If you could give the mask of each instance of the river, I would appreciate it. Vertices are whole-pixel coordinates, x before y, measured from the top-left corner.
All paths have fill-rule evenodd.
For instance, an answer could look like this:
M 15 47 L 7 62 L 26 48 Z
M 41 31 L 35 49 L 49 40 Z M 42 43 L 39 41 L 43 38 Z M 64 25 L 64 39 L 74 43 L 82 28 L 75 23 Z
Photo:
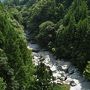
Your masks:
M 33 43 L 29 42 L 28 47 L 28 49 L 32 49 L 33 61 L 34 64 L 37 65 L 38 65 L 38 63 L 40 59 L 41 56 L 45 59 L 44 62 L 45 65 L 50 67 L 51 71 L 52 69 L 53 77 L 55 78 L 54 82 L 56 83 L 60 83 L 60 84 L 64 83 L 65 84 L 69 84 L 70 86 L 70 90 L 90 90 L 90 82 L 85 79 L 80 73 L 76 67 L 71 64 L 72 63 L 68 61 L 64 61 L 63 59 L 60 60 L 55 57 L 52 53 L 45 49 L 41 49 L 41 48 L 37 43 Z

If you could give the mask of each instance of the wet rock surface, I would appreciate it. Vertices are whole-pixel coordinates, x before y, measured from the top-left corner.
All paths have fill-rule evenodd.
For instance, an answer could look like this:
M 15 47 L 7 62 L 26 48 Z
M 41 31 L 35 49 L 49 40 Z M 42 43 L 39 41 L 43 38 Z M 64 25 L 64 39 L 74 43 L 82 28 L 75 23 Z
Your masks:
M 33 62 L 35 65 L 39 65 L 38 64 L 40 60 L 41 55 L 45 60 L 44 59 L 44 64 L 47 66 L 49 66 L 53 74 L 54 79 L 54 83 L 65 84 L 69 84 L 70 86 L 70 90 L 90 90 L 90 82 L 85 79 L 80 73 L 76 67 L 74 66 L 69 62 L 62 60 L 64 59 L 60 60 L 58 60 L 60 59 L 56 60 L 56 57 L 52 55 L 49 51 L 45 49 L 41 49 L 39 45 L 35 43 L 29 43 L 28 48 L 31 48 L 33 52 L 32 54 L 33 56 Z

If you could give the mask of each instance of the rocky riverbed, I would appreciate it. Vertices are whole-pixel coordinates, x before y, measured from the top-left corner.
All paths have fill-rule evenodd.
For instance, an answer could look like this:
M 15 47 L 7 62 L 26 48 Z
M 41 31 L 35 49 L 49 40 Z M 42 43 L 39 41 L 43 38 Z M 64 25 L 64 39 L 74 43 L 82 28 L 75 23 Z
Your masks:
M 63 84 L 61 83 L 68 84 L 70 85 L 70 90 L 90 90 L 90 82 L 85 79 L 80 73 L 77 68 L 70 63 L 71 62 L 65 61 L 62 59 L 61 60 L 57 59 L 56 58 L 54 55 L 47 50 L 45 49 L 41 49 L 39 45 L 35 43 L 30 42 L 28 45 L 28 48 L 31 49 L 32 49 L 33 61 L 34 64 L 37 65 L 38 65 L 39 61 L 41 56 L 45 59 L 44 62 L 45 65 L 50 67 L 51 71 L 52 69 L 53 77 L 55 78 L 54 82 L 56 83 Z

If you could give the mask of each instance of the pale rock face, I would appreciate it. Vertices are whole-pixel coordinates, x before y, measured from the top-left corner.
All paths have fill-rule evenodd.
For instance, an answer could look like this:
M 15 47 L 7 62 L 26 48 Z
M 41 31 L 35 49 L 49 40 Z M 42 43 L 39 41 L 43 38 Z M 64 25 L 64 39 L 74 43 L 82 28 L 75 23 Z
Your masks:
M 42 62 L 47 66 L 49 66 L 52 72 L 53 76 L 55 80 L 53 82 L 51 79 L 51 82 L 62 84 L 65 83 L 63 84 L 67 84 L 71 85 L 70 88 L 70 90 L 90 90 L 90 82 L 86 81 L 86 79 L 81 75 L 76 67 L 75 67 L 69 62 L 62 60 L 58 60 L 60 59 L 56 60 L 55 56 L 52 55 L 49 51 L 43 50 L 42 50 L 38 44 L 32 44 L 30 42 L 27 48 L 30 49 L 35 50 L 33 51 L 37 50 L 40 52 L 34 52 L 32 53 L 33 57 L 33 63 L 37 66 L 40 60 L 40 56 L 42 56 L 45 60 Z

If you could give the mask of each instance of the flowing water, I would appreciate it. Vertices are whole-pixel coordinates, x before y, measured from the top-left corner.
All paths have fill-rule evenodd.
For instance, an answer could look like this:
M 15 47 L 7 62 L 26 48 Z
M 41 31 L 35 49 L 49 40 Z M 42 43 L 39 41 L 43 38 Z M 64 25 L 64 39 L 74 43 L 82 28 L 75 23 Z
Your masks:
M 29 43 L 28 46 L 29 49 L 32 49 L 33 53 L 32 51 L 33 59 L 33 63 L 36 65 L 38 65 L 39 61 L 41 56 L 45 59 L 44 62 L 45 65 L 50 67 L 51 71 L 52 69 L 53 77 L 55 78 L 54 82 L 60 84 L 64 83 L 65 84 L 69 84 L 70 86 L 70 90 L 90 90 L 90 82 L 85 79 L 80 73 L 77 68 L 70 63 L 70 62 L 62 60 L 56 59 L 56 57 L 51 53 L 47 50 L 43 49 L 41 49 L 39 45 L 35 43 Z

